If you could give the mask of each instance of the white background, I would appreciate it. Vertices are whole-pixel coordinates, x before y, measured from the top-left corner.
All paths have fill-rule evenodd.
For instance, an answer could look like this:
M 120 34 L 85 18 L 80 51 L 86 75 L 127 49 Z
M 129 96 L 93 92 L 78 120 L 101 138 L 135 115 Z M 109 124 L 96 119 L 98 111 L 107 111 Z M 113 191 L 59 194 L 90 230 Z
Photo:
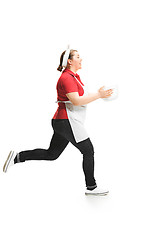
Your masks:
M 0 238 L 4 240 L 53 239 L 85 239 L 132 240 L 150 239 L 159 240 L 160 202 L 159 146 L 160 130 L 159 126 L 160 118 L 159 112 L 160 48 L 160 14 L 159 1 L 126 0 L 98 1 L 63 1 L 33 0 L 19 1 L 0 0 L 0 108 L 1 112 L 0 125 Z M 46 161 L 29 161 L 15 166 L 6 174 L 2 173 L 3 164 L 11 148 L 17 151 L 39 148 L 48 148 L 52 134 L 51 119 L 57 107 L 56 102 L 56 83 L 60 75 L 57 69 L 61 53 L 65 50 L 68 43 L 74 48 L 78 50 L 83 60 L 83 69 L 78 72 L 90 91 L 96 91 L 100 86 L 115 84 L 119 85 L 119 96 L 117 100 L 106 102 L 99 100 L 88 105 L 88 116 L 86 122 L 86 126 L 95 149 L 95 174 L 98 186 L 109 189 L 110 193 L 107 197 L 84 197 L 85 183 L 82 168 L 82 155 L 70 144 L 58 160 L 52 162 Z

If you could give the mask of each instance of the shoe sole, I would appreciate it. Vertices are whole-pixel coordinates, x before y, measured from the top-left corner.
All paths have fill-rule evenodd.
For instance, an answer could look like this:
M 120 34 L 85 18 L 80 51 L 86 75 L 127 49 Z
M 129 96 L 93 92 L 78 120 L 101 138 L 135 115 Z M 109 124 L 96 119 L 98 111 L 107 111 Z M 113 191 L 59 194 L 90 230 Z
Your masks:
M 4 165 L 3 168 L 3 172 L 5 172 L 6 174 L 8 167 L 8 166 L 13 156 L 14 152 L 15 151 L 10 151 L 9 156 L 8 154 L 7 160 L 6 160 Z
M 105 196 L 110 192 L 108 191 L 109 192 L 99 193 L 85 193 L 85 195 L 89 195 L 88 196 L 90 195 L 93 196 Z

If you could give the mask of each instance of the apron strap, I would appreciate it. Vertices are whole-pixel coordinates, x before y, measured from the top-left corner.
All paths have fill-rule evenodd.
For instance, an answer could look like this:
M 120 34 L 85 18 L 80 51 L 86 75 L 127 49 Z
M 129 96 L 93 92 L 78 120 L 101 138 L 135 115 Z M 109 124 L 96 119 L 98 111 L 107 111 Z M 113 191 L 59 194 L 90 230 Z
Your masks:
M 82 87 L 84 90 L 84 87 L 78 79 L 74 76 L 74 77 L 77 81 Z
M 55 103 L 60 103 L 58 102 L 65 103 L 71 103 L 71 101 L 55 101 Z

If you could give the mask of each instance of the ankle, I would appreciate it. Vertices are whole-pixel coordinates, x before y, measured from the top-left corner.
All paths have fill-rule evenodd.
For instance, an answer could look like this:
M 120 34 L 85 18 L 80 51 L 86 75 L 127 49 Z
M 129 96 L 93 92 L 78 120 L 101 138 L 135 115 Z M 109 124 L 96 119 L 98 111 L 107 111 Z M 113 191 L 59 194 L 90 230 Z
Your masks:
M 93 190 L 98 186 L 96 185 L 92 186 L 87 186 L 87 190 L 93 191 L 91 190 Z

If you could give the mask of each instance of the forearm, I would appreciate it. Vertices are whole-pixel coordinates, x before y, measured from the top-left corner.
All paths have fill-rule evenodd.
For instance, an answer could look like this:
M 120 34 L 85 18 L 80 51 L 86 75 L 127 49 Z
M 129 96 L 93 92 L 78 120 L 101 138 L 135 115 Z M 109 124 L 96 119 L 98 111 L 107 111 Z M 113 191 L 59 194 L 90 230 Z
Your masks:
M 77 98 L 74 104 L 75 105 L 79 106 L 80 105 L 85 105 L 96 100 L 100 98 L 100 96 L 99 92 L 95 93 L 88 93 L 87 95 L 83 96 L 79 96 L 78 100 Z

